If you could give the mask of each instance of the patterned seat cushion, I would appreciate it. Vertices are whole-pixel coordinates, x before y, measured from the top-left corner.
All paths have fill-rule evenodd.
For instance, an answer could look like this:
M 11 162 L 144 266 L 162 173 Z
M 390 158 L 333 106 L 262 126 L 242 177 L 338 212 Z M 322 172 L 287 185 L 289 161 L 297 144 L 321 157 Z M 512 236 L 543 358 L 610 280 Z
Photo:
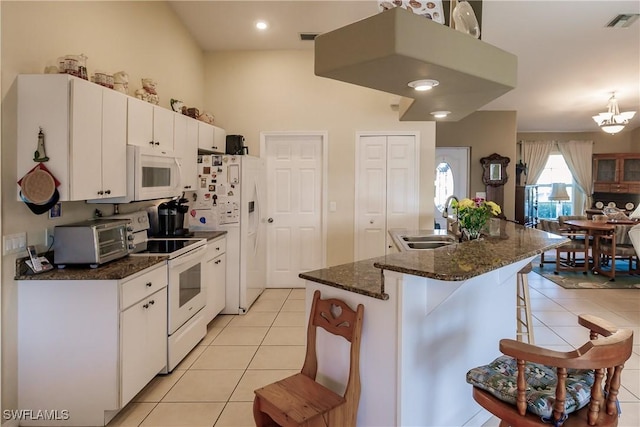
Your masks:
M 467 382 L 490 393 L 497 398 L 508 403 L 515 405 L 517 394 L 517 364 L 514 358 L 507 356 L 501 356 L 489 364 L 471 369 L 466 376 Z M 525 377 L 527 381 L 527 390 L 526 395 L 528 411 L 537 415 L 547 417 L 551 416 L 553 409 L 552 405 L 555 399 L 555 388 L 557 381 L 555 368 L 539 364 L 526 362 Z M 565 407 L 565 413 L 568 414 L 580 409 L 589 403 L 594 377 L 594 370 L 583 370 L 567 369 L 567 389 Z

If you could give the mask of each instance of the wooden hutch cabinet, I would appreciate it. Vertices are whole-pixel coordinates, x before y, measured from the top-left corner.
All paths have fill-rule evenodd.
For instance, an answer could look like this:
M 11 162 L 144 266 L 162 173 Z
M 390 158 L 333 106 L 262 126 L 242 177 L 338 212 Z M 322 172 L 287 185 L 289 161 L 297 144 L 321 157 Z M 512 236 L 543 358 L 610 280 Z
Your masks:
M 619 193 L 640 194 L 640 153 L 606 153 L 606 154 L 593 154 L 593 167 L 594 193 Z

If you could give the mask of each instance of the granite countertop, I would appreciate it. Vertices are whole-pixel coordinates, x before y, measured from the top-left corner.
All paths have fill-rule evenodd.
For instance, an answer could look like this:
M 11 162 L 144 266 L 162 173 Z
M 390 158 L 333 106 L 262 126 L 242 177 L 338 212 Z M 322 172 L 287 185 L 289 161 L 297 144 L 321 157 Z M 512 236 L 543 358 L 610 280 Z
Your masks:
M 120 280 L 159 263 L 164 262 L 168 259 L 168 255 L 159 255 L 155 256 L 127 256 L 123 258 L 106 263 L 95 268 L 91 268 L 85 265 L 68 265 L 63 269 L 54 268 L 53 270 L 38 274 L 34 274 L 25 263 L 27 257 L 20 258 L 16 260 L 16 273 L 15 280 Z M 227 231 L 195 231 L 192 237 L 213 240 L 227 234 Z M 38 254 L 47 257 L 50 261 L 54 259 L 52 251 L 44 254 Z
M 486 236 L 479 240 L 457 243 L 430 250 L 411 250 L 371 259 L 308 272 L 300 274 L 301 278 L 358 293 L 380 299 L 389 299 L 385 293 L 381 272 L 386 270 L 447 281 L 462 281 L 536 255 L 561 245 L 569 241 L 564 237 L 502 220 L 500 236 Z M 426 234 L 427 230 L 410 230 L 397 229 L 389 231 L 395 241 L 401 235 L 413 235 Z
M 81 265 L 68 265 L 63 269 L 54 268 L 54 269 L 43 273 L 33 274 L 25 262 L 28 258 L 20 258 L 16 260 L 16 273 L 15 280 L 120 280 L 159 263 L 167 262 L 168 256 L 162 255 L 160 256 L 127 256 L 123 258 L 106 263 L 95 268 Z M 53 253 L 48 253 L 44 254 L 38 254 L 46 256 L 48 260 L 53 260 Z
M 196 238 L 206 238 L 208 241 L 213 240 L 227 234 L 227 231 L 193 231 L 193 237 Z

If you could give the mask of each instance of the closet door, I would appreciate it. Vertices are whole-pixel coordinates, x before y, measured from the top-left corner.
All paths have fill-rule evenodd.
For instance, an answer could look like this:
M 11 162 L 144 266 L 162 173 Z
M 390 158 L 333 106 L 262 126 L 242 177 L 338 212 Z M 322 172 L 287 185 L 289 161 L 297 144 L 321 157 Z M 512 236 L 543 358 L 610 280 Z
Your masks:
M 419 189 L 418 183 L 419 171 L 419 153 L 416 135 L 361 135 L 358 139 L 356 159 L 355 253 L 354 260 L 361 260 L 380 256 L 397 251 L 388 233 L 388 229 L 397 228 L 418 229 Z
M 386 203 L 387 185 L 386 162 L 387 136 L 362 136 L 358 142 L 358 155 L 356 167 L 356 195 L 355 199 L 356 227 L 355 261 L 384 255 L 386 243 Z

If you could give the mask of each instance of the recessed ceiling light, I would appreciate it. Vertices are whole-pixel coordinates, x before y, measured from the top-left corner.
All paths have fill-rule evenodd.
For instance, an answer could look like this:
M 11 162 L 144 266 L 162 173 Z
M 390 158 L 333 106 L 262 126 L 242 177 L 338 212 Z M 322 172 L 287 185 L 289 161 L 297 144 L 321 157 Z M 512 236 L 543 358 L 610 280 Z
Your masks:
M 436 118 L 444 118 L 448 116 L 451 112 L 449 111 L 435 111 L 430 113 L 432 115 Z
M 423 91 L 430 90 L 434 87 L 438 85 L 439 85 L 439 81 L 430 79 L 424 79 L 420 80 L 410 81 L 407 85 L 413 88 L 417 91 Z
M 266 30 L 268 27 L 268 23 L 265 21 L 257 21 L 255 25 L 258 30 Z

